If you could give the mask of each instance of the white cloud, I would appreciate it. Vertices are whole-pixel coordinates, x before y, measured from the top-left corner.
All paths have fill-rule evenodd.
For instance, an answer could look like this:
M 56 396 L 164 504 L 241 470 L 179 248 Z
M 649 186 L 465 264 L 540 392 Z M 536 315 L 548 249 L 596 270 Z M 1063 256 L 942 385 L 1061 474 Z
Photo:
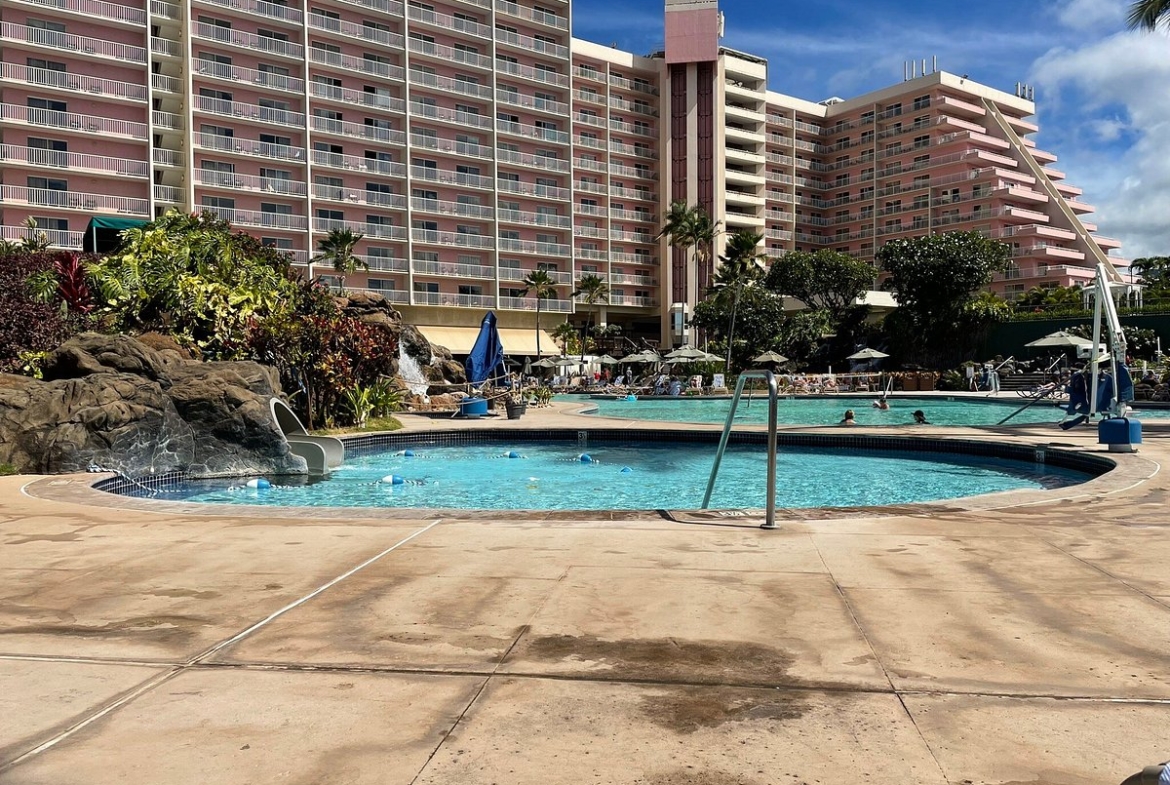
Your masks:
M 1113 27 L 1126 18 L 1126 0 L 1072 0 L 1057 11 L 1057 19 L 1064 26 L 1080 30 L 1099 29 L 1104 26 Z
M 1170 253 L 1170 37 L 1163 33 L 1121 33 L 1075 48 L 1054 49 L 1037 60 L 1032 73 L 1044 108 L 1051 93 L 1061 127 L 1055 133 L 1068 179 L 1085 188 L 1086 199 L 1099 207 L 1095 219 L 1104 235 L 1117 237 L 1125 243 L 1121 253 L 1127 257 Z M 1127 150 L 1104 142 L 1133 138 Z

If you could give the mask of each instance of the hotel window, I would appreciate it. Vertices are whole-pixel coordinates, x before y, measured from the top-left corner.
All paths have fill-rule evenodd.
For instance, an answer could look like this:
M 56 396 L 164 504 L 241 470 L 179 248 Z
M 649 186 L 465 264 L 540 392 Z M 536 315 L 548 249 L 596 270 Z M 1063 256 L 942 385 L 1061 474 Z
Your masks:
M 336 200 L 341 200 L 344 196 L 344 180 L 339 177 L 330 177 L 314 175 L 314 193 L 318 198 Z
M 374 278 L 367 278 L 367 288 L 374 291 L 392 291 L 396 289 L 396 284 L 392 279 Z
M 924 109 L 929 107 L 931 103 L 931 99 L 929 95 L 921 96 L 915 99 L 913 103 L 913 109 L 916 110 Z
M 923 135 L 914 138 L 913 145 L 915 148 L 919 148 L 928 147 L 930 143 L 930 139 L 929 135 Z
M 68 231 L 69 227 L 69 223 L 68 219 L 61 218 L 39 217 L 35 217 L 31 220 L 35 221 L 38 228 L 48 231 Z
M 902 114 L 902 103 L 897 103 L 887 107 L 884 113 L 886 117 L 899 116 Z
M 65 24 L 57 22 L 52 22 L 31 18 L 27 18 L 27 27 L 35 29 L 39 29 L 59 33 L 65 33 Z
M 474 285 L 460 284 L 458 287 L 458 294 L 468 296 L 479 296 L 483 294 L 482 285 Z
M 234 209 L 236 201 L 232 198 L 209 196 L 205 195 L 201 197 L 201 206 L 222 209 Z

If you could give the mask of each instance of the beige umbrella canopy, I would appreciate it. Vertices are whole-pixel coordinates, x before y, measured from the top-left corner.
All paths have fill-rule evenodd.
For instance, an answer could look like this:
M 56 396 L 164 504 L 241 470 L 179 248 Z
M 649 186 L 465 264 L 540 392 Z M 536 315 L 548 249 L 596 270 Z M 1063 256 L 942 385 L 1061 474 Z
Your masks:
M 1092 340 L 1071 334 L 1065 331 L 1057 331 L 1034 341 L 1025 344 L 1026 347 L 1033 348 L 1063 348 L 1063 349 L 1092 346 Z
M 531 364 L 531 367 L 536 368 L 552 368 L 557 367 L 555 362 L 549 358 L 544 358 Z
M 773 351 L 767 351 L 754 358 L 753 357 L 753 362 L 759 364 L 774 363 L 778 364 L 788 362 L 788 358 Z
M 662 361 L 662 357 L 656 353 L 651 351 L 645 351 L 626 356 L 620 361 L 623 363 L 656 363 Z
M 664 358 L 668 361 L 681 362 L 711 361 L 721 359 L 700 349 L 692 347 L 682 347 L 667 354 Z
M 601 357 L 595 361 L 603 365 L 615 365 L 621 362 L 607 354 L 606 354 Z
M 865 348 L 847 357 L 846 359 L 853 360 L 869 360 L 880 359 L 889 357 L 889 355 L 885 353 L 869 348 Z

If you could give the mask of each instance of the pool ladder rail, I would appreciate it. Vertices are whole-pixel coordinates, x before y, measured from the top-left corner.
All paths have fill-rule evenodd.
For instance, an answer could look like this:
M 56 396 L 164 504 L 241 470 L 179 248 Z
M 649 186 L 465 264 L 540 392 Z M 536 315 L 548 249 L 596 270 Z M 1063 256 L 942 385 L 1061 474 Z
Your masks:
M 750 379 L 763 379 L 767 382 L 769 399 L 768 408 L 768 431 L 767 448 L 768 452 L 766 506 L 765 523 L 760 526 L 764 529 L 776 529 L 776 497 L 777 429 L 778 399 L 778 387 L 775 375 L 770 371 L 747 371 L 740 374 L 720 440 L 702 504 L 702 509 L 708 509 L 722 460 L 729 438 L 735 414 L 746 382 Z

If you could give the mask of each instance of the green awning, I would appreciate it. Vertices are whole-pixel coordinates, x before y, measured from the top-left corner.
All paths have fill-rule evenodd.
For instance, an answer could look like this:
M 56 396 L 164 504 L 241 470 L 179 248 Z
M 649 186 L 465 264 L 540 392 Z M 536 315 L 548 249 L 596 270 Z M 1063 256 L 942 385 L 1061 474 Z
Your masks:
M 136 228 L 144 225 L 149 222 L 144 219 L 137 219 L 101 216 L 96 216 L 91 218 L 83 237 L 83 251 L 97 253 L 105 253 L 116 249 L 120 242 L 120 233 L 127 229 Z

